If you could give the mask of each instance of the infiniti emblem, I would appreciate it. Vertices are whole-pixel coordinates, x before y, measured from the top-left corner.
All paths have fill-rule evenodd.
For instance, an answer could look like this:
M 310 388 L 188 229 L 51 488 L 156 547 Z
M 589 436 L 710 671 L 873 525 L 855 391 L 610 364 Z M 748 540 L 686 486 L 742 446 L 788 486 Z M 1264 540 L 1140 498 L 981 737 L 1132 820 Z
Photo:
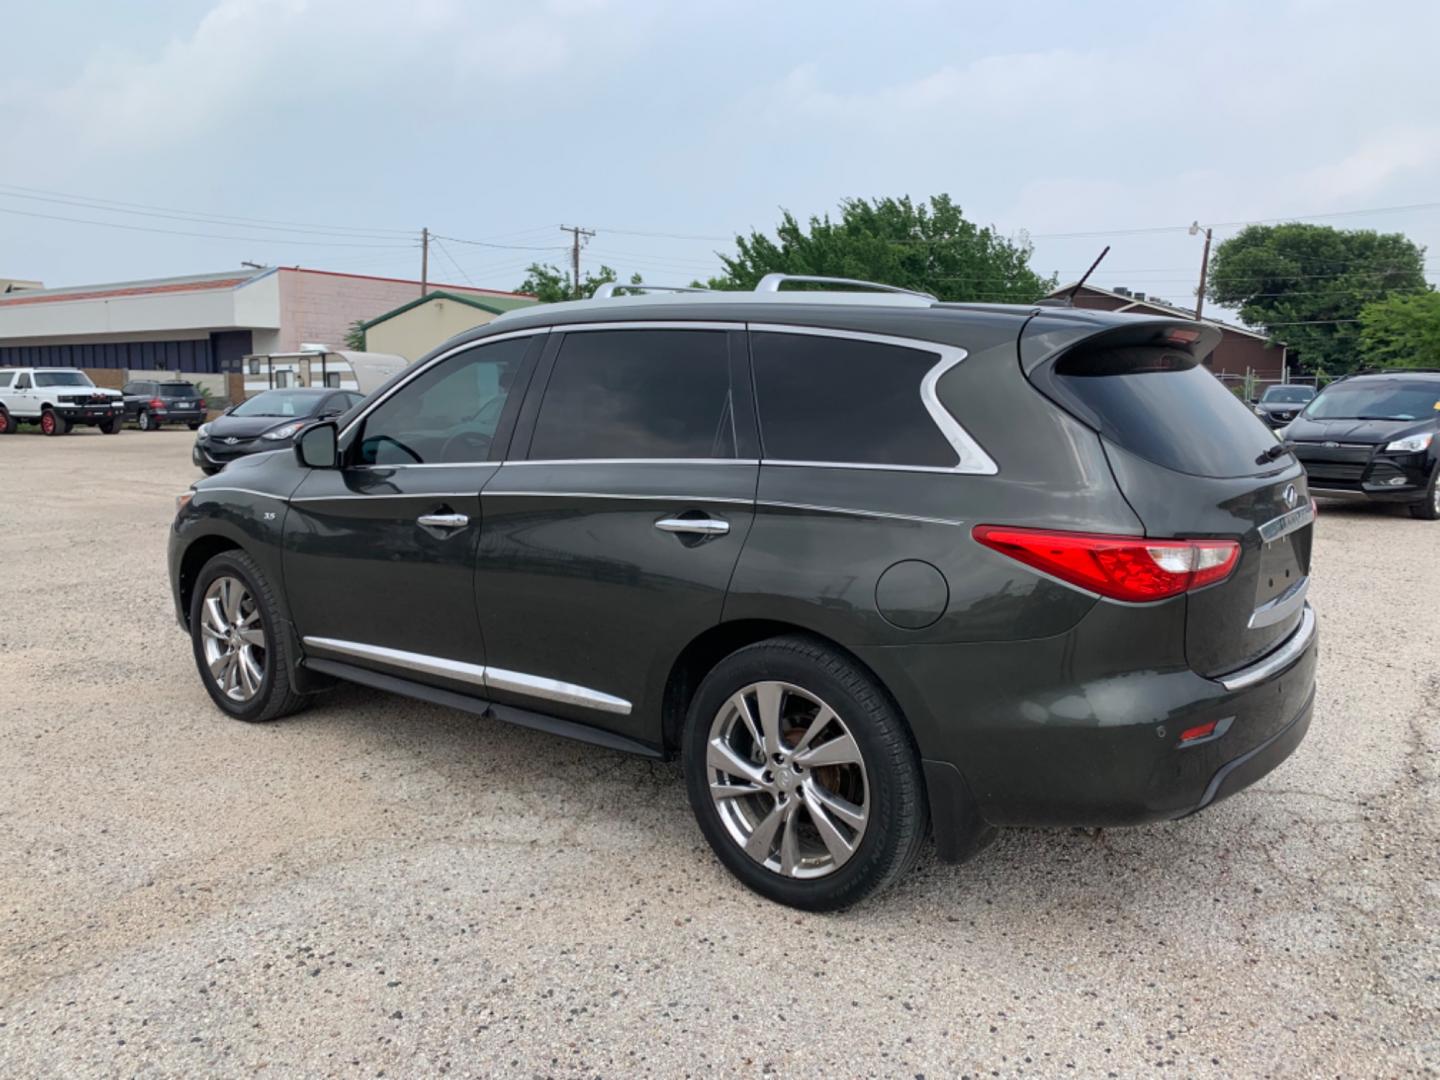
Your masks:
M 1298 495 L 1294 484 L 1287 484 L 1283 492 L 1283 498 L 1287 506 L 1292 509 L 1298 504 Z

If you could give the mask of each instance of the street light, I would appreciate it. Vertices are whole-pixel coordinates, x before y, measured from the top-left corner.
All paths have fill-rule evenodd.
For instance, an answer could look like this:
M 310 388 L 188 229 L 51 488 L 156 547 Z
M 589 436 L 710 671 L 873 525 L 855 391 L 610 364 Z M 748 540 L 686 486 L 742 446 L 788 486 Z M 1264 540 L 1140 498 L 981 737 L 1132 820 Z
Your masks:
M 1202 314 L 1210 248 L 1211 246 L 1212 230 L 1209 226 L 1203 229 L 1205 238 L 1194 319 L 1199 321 Z M 1201 232 L 1201 227 L 1196 219 L 1188 229 L 1189 235 L 1194 236 Z

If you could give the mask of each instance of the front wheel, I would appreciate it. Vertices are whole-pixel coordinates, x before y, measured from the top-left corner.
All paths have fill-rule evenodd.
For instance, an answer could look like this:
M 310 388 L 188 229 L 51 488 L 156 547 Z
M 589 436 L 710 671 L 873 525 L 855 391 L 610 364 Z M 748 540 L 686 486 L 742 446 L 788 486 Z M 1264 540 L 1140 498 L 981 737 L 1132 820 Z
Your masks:
M 771 900 L 805 910 L 824 911 L 846 907 L 890 885 L 914 862 L 926 832 L 928 813 L 918 756 L 902 716 L 887 694 L 855 662 L 819 642 L 801 637 L 782 637 L 747 646 L 721 661 L 700 684 L 687 715 L 683 753 L 689 799 L 703 833 L 720 860 L 748 887 Z
M 214 703 L 227 715 L 250 723 L 277 719 L 303 708 L 308 699 L 294 692 L 290 679 L 291 661 L 283 611 L 265 575 L 253 558 L 241 551 L 232 549 L 210 558 L 198 575 L 191 600 L 189 622 L 193 651 L 201 678 Z
M 103 421 L 97 425 L 102 434 L 109 435 L 117 433 L 121 430 L 121 420 L 118 416 L 108 420 Z
M 1422 502 L 1409 505 L 1409 511 L 1411 516 L 1419 519 L 1432 521 L 1440 520 L 1440 462 L 1436 463 L 1426 497 Z
M 52 409 L 47 408 L 43 410 L 40 421 L 40 426 L 43 434 L 47 436 L 55 436 L 69 433 L 70 425 L 60 419 Z

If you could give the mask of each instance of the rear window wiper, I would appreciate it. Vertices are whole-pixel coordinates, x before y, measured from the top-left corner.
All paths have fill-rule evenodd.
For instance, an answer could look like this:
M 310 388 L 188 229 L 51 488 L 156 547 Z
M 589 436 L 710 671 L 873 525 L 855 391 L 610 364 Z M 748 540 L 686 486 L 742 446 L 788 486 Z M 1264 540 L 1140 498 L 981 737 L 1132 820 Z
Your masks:
M 1273 446 L 1268 448 L 1260 453 L 1255 460 L 1255 465 L 1264 465 L 1274 461 L 1284 454 L 1290 452 L 1289 447 L 1282 443 L 1277 443 Z

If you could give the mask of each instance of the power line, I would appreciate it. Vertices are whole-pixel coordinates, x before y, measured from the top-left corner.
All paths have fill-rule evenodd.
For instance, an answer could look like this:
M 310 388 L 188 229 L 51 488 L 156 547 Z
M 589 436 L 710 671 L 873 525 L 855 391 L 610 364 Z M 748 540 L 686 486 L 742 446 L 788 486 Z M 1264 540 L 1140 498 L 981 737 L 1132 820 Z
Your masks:
M 285 244 L 309 246 L 383 249 L 414 248 L 416 244 L 379 244 L 310 240 L 298 240 L 250 236 L 239 236 L 165 229 L 147 226 L 82 219 L 0 207 L 0 213 L 32 218 L 90 225 L 132 231 L 201 238 L 240 241 L 246 243 Z
M 497 243 L 489 241 L 462 238 L 445 235 L 439 238 L 466 245 L 505 250 L 541 251 L 564 251 L 569 250 L 569 245 L 530 245 Z
M 187 211 L 157 206 L 80 196 L 4 184 L 0 184 L 0 196 L 75 206 L 80 208 L 211 224 L 294 232 L 390 239 L 413 234 L 413 230 L 396 230 L 355 226 L 329 226 L 312 223 L 288 222 L 195 211 Z
M 462 277 L 473 287 L 479 288 L 470 277 L 456 261 L 446 246 L 436 237 L 435 239 L 436 245 L 446 257 Z

